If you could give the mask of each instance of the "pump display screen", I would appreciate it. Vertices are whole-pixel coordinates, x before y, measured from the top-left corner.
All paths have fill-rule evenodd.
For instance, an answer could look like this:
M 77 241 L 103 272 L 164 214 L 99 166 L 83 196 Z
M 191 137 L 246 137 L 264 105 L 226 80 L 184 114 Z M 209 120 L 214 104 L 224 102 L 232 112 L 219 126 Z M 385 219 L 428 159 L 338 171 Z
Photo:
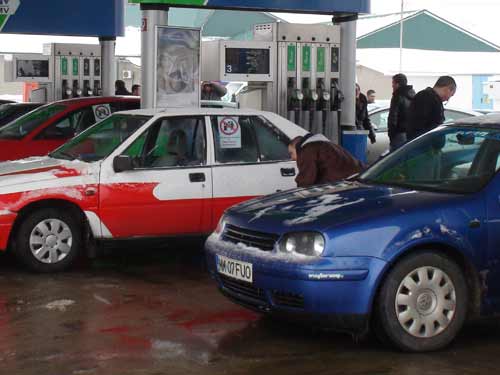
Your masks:
M 338 73 L 340 70 L 339 64 L 340 60 L 340 51 L 338 47 L 332 47 L 331 52 L 331 72 L 334 73 Z
M 225 70 L 226 74 L 247 74 L 270 75 L 270 50 L 267 48 L 263 49 L 253 48 L 226 48 L 225 59 Z
M 27 60 L 17 59 L 16 70 L 16 74 L 17 78 L 30 77 L 49 78 L 49 60 Z

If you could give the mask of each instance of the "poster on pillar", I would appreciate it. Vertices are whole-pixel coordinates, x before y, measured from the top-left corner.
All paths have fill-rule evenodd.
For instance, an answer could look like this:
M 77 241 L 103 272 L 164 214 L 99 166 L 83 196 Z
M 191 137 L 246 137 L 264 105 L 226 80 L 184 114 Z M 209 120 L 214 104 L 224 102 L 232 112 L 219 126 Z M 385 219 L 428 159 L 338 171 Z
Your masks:
M 157 33 L 156 44 L 155 95 L 155 108 L 168 108 L 199 107 L 200 103 L 200 61 L 201 39 L 201 29 L 195 29 L 164 26 L 159 26 L 155 29 Z

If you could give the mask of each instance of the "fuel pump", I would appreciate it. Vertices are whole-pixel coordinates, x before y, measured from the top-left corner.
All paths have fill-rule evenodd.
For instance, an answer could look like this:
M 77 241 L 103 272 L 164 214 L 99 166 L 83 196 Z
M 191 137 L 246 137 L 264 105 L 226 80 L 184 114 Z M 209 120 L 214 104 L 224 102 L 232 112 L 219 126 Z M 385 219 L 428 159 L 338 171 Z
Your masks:
M 93 96 L 100 95 L 101 69 L 100 55 L 101 51 L 99 45 L 65 44 L 52 44 L 44 46 L 48 52 L 49 50 L 54 66 L 54 85 L 55 87 L 53 100 Z

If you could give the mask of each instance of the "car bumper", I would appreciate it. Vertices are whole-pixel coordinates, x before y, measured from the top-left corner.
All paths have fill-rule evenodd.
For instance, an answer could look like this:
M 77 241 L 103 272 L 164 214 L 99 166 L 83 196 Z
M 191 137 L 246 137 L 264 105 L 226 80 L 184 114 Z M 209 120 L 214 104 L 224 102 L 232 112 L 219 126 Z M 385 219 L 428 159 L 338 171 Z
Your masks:
M 17 213 L 6 210 L 0 210 L 0 251 L 7 249 L 9 237 L 14 223 L 17 216 Z
M 367 326 L 374 294 L 379 280 L 387 263 L 377 258 L 365 257 L 319 258 L 295 262 L 259 251 L 245 251 L 239 246 L 221 241 L 212 236 L 206 243 L 206 255 L 209 272 L 215 280 L 221 292 L 236 303 L 259 312 L 282 314 L 298 318 L 304 318 L 334 329 L 353 331 L 364 331 Z M 217 272 L 216 255 L 252 264 L 253 272 L 253 280 L 252 284 L 234 279 Z

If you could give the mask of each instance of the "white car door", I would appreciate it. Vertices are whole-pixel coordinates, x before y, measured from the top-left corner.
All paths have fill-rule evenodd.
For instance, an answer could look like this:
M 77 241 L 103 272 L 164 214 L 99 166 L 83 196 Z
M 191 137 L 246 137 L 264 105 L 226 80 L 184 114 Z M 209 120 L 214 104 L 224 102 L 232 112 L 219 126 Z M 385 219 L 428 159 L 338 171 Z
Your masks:
M 100 214 L 111 235 L 115 238 L 184 235 L 207 233 L 211 229 L 210 206 L 212 195 L 212 170 L 207 164 L 207 144 L 206 139 L 207 125 L 205 116 L 171 116 L 161 118 L 153 124 L 121 154 L 134 158 L 134 169 L 116 173 L 113 168 L 112 160 L 107 160 L 101 175 L 100 200 Z
M 296 187 L 295 178 L 297 171 L 296 163 L 290 160 L 287 147 L 288 137 L 263 116 L 253 115 L 238 115 L 234 116 L 211 116 L 210 119 L 213 138 L 212 142 L 214 161 L 212 172 L 213 184 L 212 220 L 214 226 L 226 208 L 245 200 L 289 189 Z

